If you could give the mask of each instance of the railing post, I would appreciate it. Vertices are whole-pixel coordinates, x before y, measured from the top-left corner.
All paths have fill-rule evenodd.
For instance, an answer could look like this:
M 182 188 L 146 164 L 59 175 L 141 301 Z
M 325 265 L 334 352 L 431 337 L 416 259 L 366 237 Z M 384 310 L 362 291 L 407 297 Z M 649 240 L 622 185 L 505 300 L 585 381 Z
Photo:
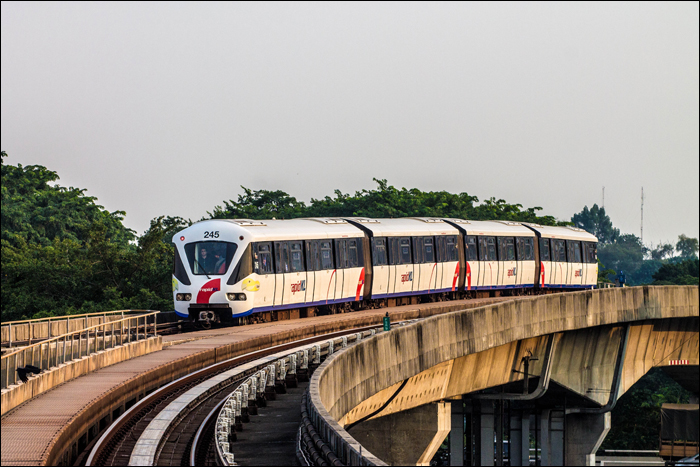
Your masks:
M 27 324 L 29 324 L 29 344 L 27 345 L 31 345 L 32 338 L 33 332 L 33 327 L 31 321 Z
M 154 336 L 157 336 L 157 314 L 155 314 L 153 315 L 154 321 Z
M 79 345 L 78 354 L 78 358 L 82 358 L 82 331 L 80 331 L 79 334 Z
M 11 350 L 12 346 L 12 325 L 13 324 L 9 323 L 9 347 Z

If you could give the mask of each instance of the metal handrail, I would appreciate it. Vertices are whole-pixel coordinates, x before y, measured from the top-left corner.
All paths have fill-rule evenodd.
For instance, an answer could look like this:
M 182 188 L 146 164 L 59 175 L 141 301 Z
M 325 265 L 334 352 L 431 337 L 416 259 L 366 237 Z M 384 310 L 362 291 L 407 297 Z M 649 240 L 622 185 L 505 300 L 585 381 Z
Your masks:
M 144 339 L 148 338 L 148 327 L 153 325 L 153 336 L 157 335 L 157 321 L 155 317 L 160 311 L 154 311 L 147 313 L 123 318 L 119 320 L 102 323 L 47 339 L 31 345 L 17 349 L 2 356 L 0 369 L 2 373 L 0 380 L 1 387 L 4 389 L 17 382 L 17 370 L 20 366 L 33 365 L 43 370 L 90 355 L 92 346 L 94 352 L 114 347 L 131 342 L 132 321 L 136 320 L 133 328 L 136 332 L 136 341 L 140 340 L 139 327 L 143 327 Z M 83 353 L 83 334 L 85 334 L 85 348 Z M 147 319 L 153 315 L 153 322 L 149 323 Z M 102 340 L 100 347 L 99 336 L 101 330 Z M 77 355 L 75 349 L 76 339 L 78 344 Z M 91 332 L 94 336 L 91 345 Z M 128 341 L 124 336 L 126 330 Z M 52 353 L 52 346 L 56 349 Z M 20 360 L 23 365 L 18 365 Z M 109 334 L 109 342 L 106 340 Z
M 154 310 L 133 310 L 129 309 L 127 310 L 118 310 L 102 312 L 98 312 L 82 314 L 70 315 L 55 316 L 49 317 L 15 321 L 3 322 L 1 326 L 21 324 L 24 323 L 45 321 L 52 320 L 61 320 L 85 317 L 93 316 L 114 314 L 121 313 L 121 314 L 135 312 L 149 312 Z
M 7 328 L 8 340 L 2 340 L 2 346 L 8 345 L 12 349 L 13 340 L 12 331 L 14 326 L 19 327 L 28 326 L 28 342 L 31 346 L 33 340 L 45 340 L 51 338 L 51 324 L 58 322 L 66 322 L 66 331 L 69 331 L 70 323 L 80 320 L 84 320 L 87 328 L 88 318 L 103 317 L 103 322 L 107 323 L 107 316 L 113 316 L 119 313 L 123 319 L 125 313 L 148 313 L 156 310 L 137 310 L 129 309 L 127 310 L 120 310 L 90 313 L 75 315 L 68 315 L 7 322 L 1 323 L 3 331 Z M 34 324 L 48 323 L 48 329 L 46 339 L 42 336 L 35 336 Z

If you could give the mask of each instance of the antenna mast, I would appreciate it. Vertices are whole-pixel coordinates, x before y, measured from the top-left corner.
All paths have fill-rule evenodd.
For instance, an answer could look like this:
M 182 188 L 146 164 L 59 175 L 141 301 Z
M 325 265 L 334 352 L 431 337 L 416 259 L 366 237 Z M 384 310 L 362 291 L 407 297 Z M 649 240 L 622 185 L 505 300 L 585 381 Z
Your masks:
M 602 209 L 604 209 L 605 195 L 605 188 L 603 185 L 602 190 Z
M 644 197 L 643 186 L 641 189 L 641 219 L 640 234 L 640 238 L 642 245 L 643 243 L 643 213 Z

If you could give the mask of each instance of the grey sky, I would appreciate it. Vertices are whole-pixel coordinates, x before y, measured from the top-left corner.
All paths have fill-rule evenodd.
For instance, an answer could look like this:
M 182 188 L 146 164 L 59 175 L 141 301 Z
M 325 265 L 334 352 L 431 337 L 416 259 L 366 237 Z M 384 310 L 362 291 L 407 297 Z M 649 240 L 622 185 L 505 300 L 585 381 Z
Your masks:
M 345 192 L 375 187 L 372 177 L 385 178 L 394 186 L 468 193 L 483 199 L 493 196 L 528 206 L 542 205 L 544 212 L 566 220 L 585 206 L 601 202 L 601 189 L 605 186 L 605 207 L 617 228 L 640 235 L 640 187 L 645 187 L 644 243 L 673 240 L 681 233 L 699 236 L 699 3 L 376 4 L 106 3 L 17 3 L 1 2 L 1 141 L 11 164 L 42 164 L 59 173 L 62 185 L 85 188 L 109 210 L 126 210 L 126 225 L 142 233 L 151 218 L 165 214 L 199 219 L 206 211 L 241 192 L 240 184 L 253 189 L 281 189 L 304 201 L 325 196 L 337 188 Z

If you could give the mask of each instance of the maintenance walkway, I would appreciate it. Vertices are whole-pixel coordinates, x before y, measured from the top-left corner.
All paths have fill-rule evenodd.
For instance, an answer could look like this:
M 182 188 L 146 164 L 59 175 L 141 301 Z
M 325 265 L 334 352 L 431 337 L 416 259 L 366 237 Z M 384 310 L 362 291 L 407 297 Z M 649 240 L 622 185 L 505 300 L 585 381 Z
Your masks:
M 513 297 L 455 301 L 405 306 L 388 309 L 367 310 L 344 314 L 274 322 L 239 327 L 221 328 L 163 337 L 163 350 L 158 351 L 113 365 L 64 383 L 18 406 L 3 416 L 1 422 L 1 465 L 50 465 L 72 463 L 85 448 L 115 419 L 137 400 L 166 383 L 203 367 L 250 351 L 325 333 L 380 323 L 386 311 L 393 321 L 423 317 L 481 306 Z

